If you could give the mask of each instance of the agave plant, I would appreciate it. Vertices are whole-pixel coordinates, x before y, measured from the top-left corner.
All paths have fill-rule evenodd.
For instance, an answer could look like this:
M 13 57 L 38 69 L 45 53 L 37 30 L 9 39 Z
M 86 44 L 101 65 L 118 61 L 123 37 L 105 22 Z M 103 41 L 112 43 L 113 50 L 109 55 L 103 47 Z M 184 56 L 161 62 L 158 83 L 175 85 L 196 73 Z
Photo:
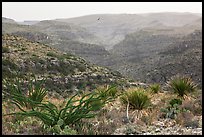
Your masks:
M 191 78 L 183 76 L 184 77 L 179 76 L 176 76 L 172 77 L 170 81 L 168 81 L 167 85 L 169 86 L 172 91 L 178 94 L 178 96 L 183 97 L 188 93 L 186 92 L 192 92 L 196 90 L 197 86 L 192 80 Z
M 125 104 L 127 104 L 129 101 L 129 105 L 133 107 L 134 109 L 141 110 L 147 107 L 150 103 L 150 99 L 146 93 L 145 92 L 143 88 L 137 88 L 136 90 L 127 92 L 122 96 L 121 97 L 121 101 Z

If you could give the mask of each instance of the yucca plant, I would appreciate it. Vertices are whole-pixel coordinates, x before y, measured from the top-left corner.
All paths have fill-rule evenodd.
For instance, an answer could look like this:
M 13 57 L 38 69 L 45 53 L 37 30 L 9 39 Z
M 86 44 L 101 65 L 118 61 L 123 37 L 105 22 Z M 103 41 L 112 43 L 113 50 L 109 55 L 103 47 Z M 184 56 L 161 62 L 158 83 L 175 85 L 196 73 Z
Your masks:
M 43 101 L 42 102 L 43 98 L 35 98 L 39 95 L 41 97 L 45 97 L 43 96 L 47 93 L 43 91 L 45 90 L 39 90 L 41 94 L 35 94 L 35 91 L 32 92 L 27 96 L 20 91 L 22 91 L 21 86 L 20 87 L 19 85 L 17 89 L 21 92 L 13 91 L 11 92 L 9 101 L 15 105 L 20 109 L 20 112 L 16 112 L 4 115 L 19 115 L 27 117 L 38 117 L 45 125 L 53 127 L 58 124 L 60 123 L 60 126 L 62 129 L 67 125 L 73 124 L 78 121 L 84 118 L 90 118 L 94 117 L 97 113 L 97 109 L 98 110 L 103 107 L 106 103 L 112 100 L 113 99 L 108 97 L 104 98 L 103 94 L 101 94 L 94 92 L 88 93 L 83 95 L 79 98 L 78 99 L 78 94 L 76 94 L 67 100 L 66 103 L 59 108 L 55 105 L 52 103 L 48 101 Z M 30 105 L 32 109 L 26 108 L 28 109 L 25 109 L 25 105 L 26 107 L 28 103 Z M 28 87 L 33 90 L 32 84 Z M 100 104 L 94 103 L 98 101 L 99 101 L 100 99 Z
M 158 84 L 154 84 L 150 85 L 150 90 L 154 93 L 158 93 L 160 89 L 160 85 Z
M 120 99 L 121 99 L 122 103 L 127 104 L 129 101 L 129 105 L 134 109 L 141 110 L 147 107 L 150 103 L 150 99 L 146 93 L 145 92 L 143 88 L 138 88 L 135 90 L 126 92 L 124 95 L 122 95 Z
M 172 91 L 178 94 L 178 96 L 183 97 L 188 93 L 186 92 L 192 92 L 196 90 L 197 85 L 193 82 L 191 78 L 183 76 L 184 77 L 180 76 L 176 76 L 172 77 L 170 81 L 168 81 L 167 85 L 169 86 Z
M 33 101 L 25 97 L 25 96 L 18 99 L 24 100 L 22 101 L 27 102 L 30 104 L 34 104 L 36 106 L 35 108 L 30 110 L 26 110 L 23 108 L 22 108 L 20 104 L 14 103 L 21 111 L 22 112 L 18 112 L 7 114 L 8 115 L 18 115 L 29 116 L 27 117 L 33 116 L 38 117 L 41 121 L 42 119 L 43 123 L 49 126 L 53 126 L 57 124 L 60 119 L 63 123 L 62 127 L 64 127 L 66 125 L 72 124 L 82 119 L 83 118 L 90 118 L 94 117 L 97 113 L 95 111 L 99 108 L 103 107 L 107 100 L 104 101 L 99 104 L 101 106 L 92 105 L 91 103 L 102 99 L 102 96 L 99 95 L 95 93 L 90 93 L 83 96 L 79 99 L 74 98 L 79 94 L 76 94 L 70 98 L 67 102 L 65 106 L 60 109 L 56 108 L 58 107 L 52 103 L 48 101 L 44 102 L 39 102 Z

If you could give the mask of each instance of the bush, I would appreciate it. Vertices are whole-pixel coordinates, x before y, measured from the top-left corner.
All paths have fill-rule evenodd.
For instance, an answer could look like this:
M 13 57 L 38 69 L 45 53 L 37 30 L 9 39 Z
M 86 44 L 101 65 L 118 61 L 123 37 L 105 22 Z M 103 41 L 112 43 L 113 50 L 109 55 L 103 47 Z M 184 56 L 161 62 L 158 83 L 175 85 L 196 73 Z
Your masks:
M 48 52 L 47 55 L 47 56 L 54 57 L 58 57 L 58 55 L 57 54 L 52 52 Z
M 154 84 L 150 85 L 150 90 L 154 93 L 158 93 L 160 90 L 160 85 L 158 84 Z
M 186 92 L 192 92 L 196 90 L 197 85 L 195 84 L 194 83 L 191 79 L 192 78 L 186 77 L 177 76 L 173 77 L 170 81 L 168 81 L 167 85 L 169 86 L 172 91 L 178 94 L 178 96 L 182 97 L 188 93 Z
M 8 47 L 2 46 L 2 53 L 9 53 L 10 51 L 10 49 Z
M 129 101 L 129 105 L 135 109 L 141 110 L 147 107 L 147 105 L 148 107 L 150 103 L 150 99 L 145 92 L 146 91 L 142 88 L 137 88 L 136 90 L 127 92 L 122 96 L 121 95 L 121 99 L 122 103 L 127 104 Z
M 43 128 L 48 132 L 53 134 L 54 135 L 76 135 L 77 133 L 77 131 L 73 129 L 71 129 L 67 124 L 62 130 L 61 126 L 63 125 L 63 121 L 61 120 L 59 120 L 57 124 L 54 126 L 53 127 L 45 125 Z
M 191 112 L 187 111 L 189 112 L 183 112 L 179 113 L 176 119 L 176 122 L 181 125 L 185 127 L 187 127 L 198 128 L 199 126 L 199 121 L 197 119 L 196 120 L 194 116 Z
M 178 99 L 173 99 L 169 101 L 169 105 L 165 108 L 161 108 L 160 110 L 163 114 L 165 118 L 168 118 L 175 119 L 178 113 L 179 114 L 180 112 L 184 112 L 187 110 L 180 108 L 181 103 L 182 105 L 182 100 Z

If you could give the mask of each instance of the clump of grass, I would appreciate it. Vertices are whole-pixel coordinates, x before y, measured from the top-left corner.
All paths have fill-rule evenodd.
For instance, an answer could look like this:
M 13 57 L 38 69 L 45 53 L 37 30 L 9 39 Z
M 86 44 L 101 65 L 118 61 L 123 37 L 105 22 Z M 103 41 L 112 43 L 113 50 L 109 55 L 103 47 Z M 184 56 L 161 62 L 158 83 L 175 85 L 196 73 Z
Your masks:
M 122 95 L 120 99 L 121 99 L 122 103 L 126 104 L 130 103 L 128 104 L 134 109 L 141 110 L 149 106 L 150 104 L 150 99 L 143 88 L 138 88 L 135 90 L 126 92 L 124 95 Z
M 160 85 L 158 84 L 154 84 L 150 85 L 150 90 L 154 93 L 158 93 L 160 90 Z
M 196 90 L 197 85 L 193 82 L 191 78 L 187 77 L 175 76 L 176 77 L 172 77 L 170 81 L 169 80 L 167 84 L 168 86 L 173 92 L 178 94 L 178 96 L 183 97 L 189 92 L 192 92 Z
M 119 92 L 117 88 L 115 87 L 117 86 L 110 86 L 108 85 L 104 87 L 100 87 L 95 90 L 95 92 L 96 92 L 100 94 L 105 98 L 109 97 L 113 97 L 113 98 L 119 95 Z

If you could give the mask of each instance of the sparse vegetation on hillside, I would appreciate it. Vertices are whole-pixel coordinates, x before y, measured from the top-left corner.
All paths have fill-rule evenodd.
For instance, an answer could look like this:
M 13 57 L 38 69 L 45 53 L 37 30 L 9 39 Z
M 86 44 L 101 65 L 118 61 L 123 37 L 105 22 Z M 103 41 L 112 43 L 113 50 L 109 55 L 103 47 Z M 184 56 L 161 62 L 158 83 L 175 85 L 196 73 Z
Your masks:
M 55 49 L 49 47 L 40 43 L 32 42 L 24 38 L 16 36 L 8 35 L 2 35 L 2 40 L 3 42 L 2 47 L 5 48 L 9 47 L 10 51 L 8 52 L 4 52 L 2 57 L 3 63 L 2 62 L 3 74 L 3 79 L 6 78 L 12 79 L 16 77 L 15 73 L 18 71 L 20 77 L 27 81 L 30 75 L 36 75 L 39 79 L 44 78 L 46 79 L 45 83 L 45 87 L 47 88 L 49 92 L 55 91 L 61 95 L 64 91 L 63 96 L 69 96 L 69 94 L 78 90 L 85 90 L 88 86 L 88 88 L 93 89 L 97 86 L 108 84 L 113 84 L 119 81 L 125 81 L 127 80 L 120 75 L 116 73 L 112 73 L 111 70 L 94 65 L 87 62 L 83 59 L 67 53 L 63 53 Z M 125 82 L 122 83 L 125 84 Z M 72 85 L 69 84 L 72 83 Z

